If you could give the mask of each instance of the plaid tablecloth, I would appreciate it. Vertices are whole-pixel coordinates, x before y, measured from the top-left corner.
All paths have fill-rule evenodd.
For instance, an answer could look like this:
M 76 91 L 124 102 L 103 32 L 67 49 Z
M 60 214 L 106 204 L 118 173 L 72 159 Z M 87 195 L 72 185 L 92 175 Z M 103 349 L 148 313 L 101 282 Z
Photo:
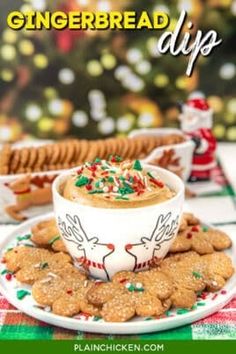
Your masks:
M 210 339 L 236 339 L 236 297 L 223 309 L 216 313 L 208 317 L 193 324 L 167 331 L 149 334 L 130 336 L 120 336 L 93 334 L 67 330 L 52 326 L 32 318 L 22 313 L 9 304 L 4 297 L 0 295 L 0 339 L 72 339 L 76 340 L 80 339 L 119 338 L 157 339 L 180 340 L 191 339 L 195 340 Z M 235 193 L 233 189 L 225 180 L 223 174 L 217 172 L 216 177 L 222 184 L 222 190 L 215 195 L 197 199 L 197 210 L 204 209 L 204 220 L 208 220 L 206 215 L 207 207 L 206 203 L 213 201 L 213 198 L 227 198 L 235 200 Z M 222 226 L 223 230 L 227 231 L 236 236 L 236 204 L 232 203 L 228 208 L 232 208 L 226 212 L 231 214 L 233 219 L 226 225 Z M 0 243 L 4 236 L 14 228 L 14 226 L 0 226 Z M 219 199 L 215 199 L 216 203 L 216 214 L 219 209 Z M 196 201 L 191 205 L 188 201 L 188 205 L 195 212 L 194 208 Z M 213 222 L 212 213 L 209 216 L 209 221 Z M 202 204 L 202 208 L 198 206 Z M 219 220 L 217 215 L 216 220 Z
M 67 330 L 52 326 L 32 318 L 22 313 L 9 304 L 7 300 L 4 297 L 0 296 L 0 339 L 72 339 L 76 340 L 80 339 L 119 338 L 157 339 L 181 340 L 188 339 L 198 340 L 207 339 L 236 339 L 236 297 L 223 309 L 217 313 L 193 324 L 163 332 L 142 335 L 128 336 L 108 336 Z

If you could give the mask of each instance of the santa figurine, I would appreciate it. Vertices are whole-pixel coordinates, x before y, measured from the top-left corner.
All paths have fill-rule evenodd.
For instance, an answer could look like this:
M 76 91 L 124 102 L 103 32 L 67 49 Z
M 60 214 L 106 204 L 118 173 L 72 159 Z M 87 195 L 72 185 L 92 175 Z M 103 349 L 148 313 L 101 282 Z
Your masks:
M 190 179 L 190 181 L 204 181 L 209 180 L 211 176 L 211 171 L 216 167 L 216 140 L 212 132 L 213 118 L 213 112 L 204 96 L 200 93 L 195 93 L 190 95 L 188 100 L 182 107 L 182 112 L 179 117 L 182 131 L 194 141 L 196 147 L 195 148 L 192 164 L 192 169 Z

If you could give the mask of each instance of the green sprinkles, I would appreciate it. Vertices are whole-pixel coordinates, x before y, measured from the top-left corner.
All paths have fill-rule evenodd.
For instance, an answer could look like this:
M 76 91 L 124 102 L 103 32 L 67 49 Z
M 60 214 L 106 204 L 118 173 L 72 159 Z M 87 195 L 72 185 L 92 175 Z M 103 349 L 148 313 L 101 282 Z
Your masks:
M 23 300 L 26 296 L 30 295 L 30 292 L 27 290 L 25 290 L 21 289 L 23 290 L 18 290 L 16 295 L 18 300 Z
M 204 226 L 203 225 L 202 230 L 204 232 L 206 232 L 210 229 L 208 227 Z
M 135 291 L 138 292 L 143 292 L 144 290 L 144 288 L 139 288 L 135 287 Z
M 48 244 L 50 245 L 54 245 L 52 244 L 60 239 L 60 236 L 58 235 L 56 236 L 49 241 Z
M 46 262 L 42 262 L 41 264 L 40 262 L 40 267 L 38 267 L 42 270 L 48 267 L 48 263 Z
M 105 192 L 102 190 L 94 190 L 89 192 L 87 193 L 92 195 L 93 194 L 101 194 Z
M 29 240 L 31 238 L 31 234 L 27 234 L 23 236 L 18 236 L 17 239 L 18 241 Z
M 118 196 L 114 199 L 119 200 L 126 200 L 126 201 L 130 199 L 127 197 L 122 196 Z
M 147 178 L 140 173 L 143 169 L 140 160 L 135 160 L 132 165 L 117 167 L 111 164 L 122 161 L 122 158 L 116 155 L 110 155 L 110 162 L 105 161 L 100 159 L 96 159 L 93 165 L 85 164 L 83 168 L 88 168 L 88 173 L 90 174 L 85 173 L 77 177 L 75 182 L 75 186 L 80 187 L 85 187 L 88 195 L 104 194 L 104 197 L 109 199 L 112 195 L 113 200 L 122 200 L 126 201 L 130 200 L 129 195 L 137 193 L 139 195 L 144 192 L 147 186 Z M 149 176 L 153 177 L 149 171 Z M 96 175 L 96 173 L 100 173 L 101 175 Z M 113 174 L 117 174 L 117 176 L 113 176 Z
M 196 272 L 192 272 L 192 275 L 197 279 L 201 279 L 202 277 L 202 275 L 200 273 Z
M 4 269 L 1 273 L 1 275 L 9 274 L 13 274 L 14 273 L 6 269 Z
M 138 171 L 142 171 L 142 169 L 143 169 L 141 164 L 139 160 L 137 160 L 134 162 L 133 169 Z
M 98 188 L 100 187 L 100 183 L 102 182 L 99 181 L 95 183 L 95 187 Z
M 136 287 L 132 284 L 128 287 L 128 291 L 132 292 L 136 290 Z
M 189 313 L 189 310 L 184 308 L 181 308 L 179 309 L 175 312 L 179 315 L 180 315 L 184 314 Z
M 197 309 L 197 305 L 193 305 L 191 308 L 191 310 L 196 310 Z
M 134 191 L 132 187 L 128 184 L 125 182 L 123 182 L 123 184 L 126 190 L 130 192 L 131 193 L 135 192 Z
M 205 302 L 199 302 L 198 301 L 197 306 L 205 306 Z
M 85 176 L 80 176 L 78 180 L 76 181 L 75 186 L 80 187 L 87 185 L 89 182 L 89 178 Z
M 104 183 L 106 181 L 105 178 L 103 178 L 99 179 L 95 184 L 95 187 L 98 188 L 102 188 L 101 183 Z
M 118 192 L 122 195 L 130 194 L 134 193 L 134 192 L 133 188 L 129 186 L 129 185 L 124 182 L 123 185 L 125 186 L 121 188 L 119 188 Z
M 134 182 L 134 178 L 131 176 L 130 176 L 129 180 L 132 184 Z
M 155 179 L 155 178 L 152 174 L 151 172 L 147 172 L 147 175 L 152 178 Z
M 94 316 L 93 321 L 95 321 L 96 322 L 101 320 L 103 318 L 99 316 Z
M 114 182 L 114 178 L 111 176 L 110 175 L 107 179 L 107 180 L 109 183 L 113 183 Z
M 116 162 L 122 162 L 123 160 L 124 159 L 120 156 L 117 155 L 115 156 Z

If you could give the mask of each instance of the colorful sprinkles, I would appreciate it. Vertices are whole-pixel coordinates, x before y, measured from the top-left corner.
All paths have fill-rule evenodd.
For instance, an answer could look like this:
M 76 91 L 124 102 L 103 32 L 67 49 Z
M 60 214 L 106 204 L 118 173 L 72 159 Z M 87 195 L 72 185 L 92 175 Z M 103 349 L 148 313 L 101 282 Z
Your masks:
M 122 162 L 122 159 L 118 156 L 110 156 L 108 160 L 95 159 L 95 161 L 91 163 L 86 162 L 84 166 L 77 171 L 75 186 L 79 188 L 84 188 L 86 192 L 90 195 L 102 194 L 106 199 L 123 200 L 127 201 L 130 200 L 131 195 L 138 196 L 148 191 L 150 192 L 153 190 L 161 189 L 166 185 L 150 172 L 144 173 L 141 162 L 137 160 L 133 163 L 126 161 Z
M 144 290 L 142 283 L 134 283 L 136 284 L 128 282 L 127 282 L 125 286 L 128 290 L 128 291 L 133 292 L 143 292 Z

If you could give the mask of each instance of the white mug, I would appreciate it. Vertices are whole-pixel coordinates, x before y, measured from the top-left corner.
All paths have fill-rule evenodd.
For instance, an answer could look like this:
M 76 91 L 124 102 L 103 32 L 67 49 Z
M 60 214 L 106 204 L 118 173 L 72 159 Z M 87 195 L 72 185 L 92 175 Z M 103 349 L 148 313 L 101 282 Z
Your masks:
M 116 273 L 123 270 L 130 271 L 139 271 L 147 269 L 153 261 L 157 262 L 164 258 L 176 236 L 178 231 L 184 200 L 184 185 L 181 179 L 174 174 L 164 169 L 147 165 L 143 165 L 144 169 L 156 172 L 162 181 L 163 181 L 177 194 L 172 198 L 158 204 L 136 208 L 128 208 L 123 209 L 119 208 L 102 208 L 84 205 L 66 199 L 59 193 L 65 181 L 71 176 L 72 171 L 68 171 L 58 176 L 53 183 L 53 199 L 55 214 L 61 236 L 69 252 L 76 262 L 77 265 L 87 268 L 91 276 L 104 280 L 108 280 Z

